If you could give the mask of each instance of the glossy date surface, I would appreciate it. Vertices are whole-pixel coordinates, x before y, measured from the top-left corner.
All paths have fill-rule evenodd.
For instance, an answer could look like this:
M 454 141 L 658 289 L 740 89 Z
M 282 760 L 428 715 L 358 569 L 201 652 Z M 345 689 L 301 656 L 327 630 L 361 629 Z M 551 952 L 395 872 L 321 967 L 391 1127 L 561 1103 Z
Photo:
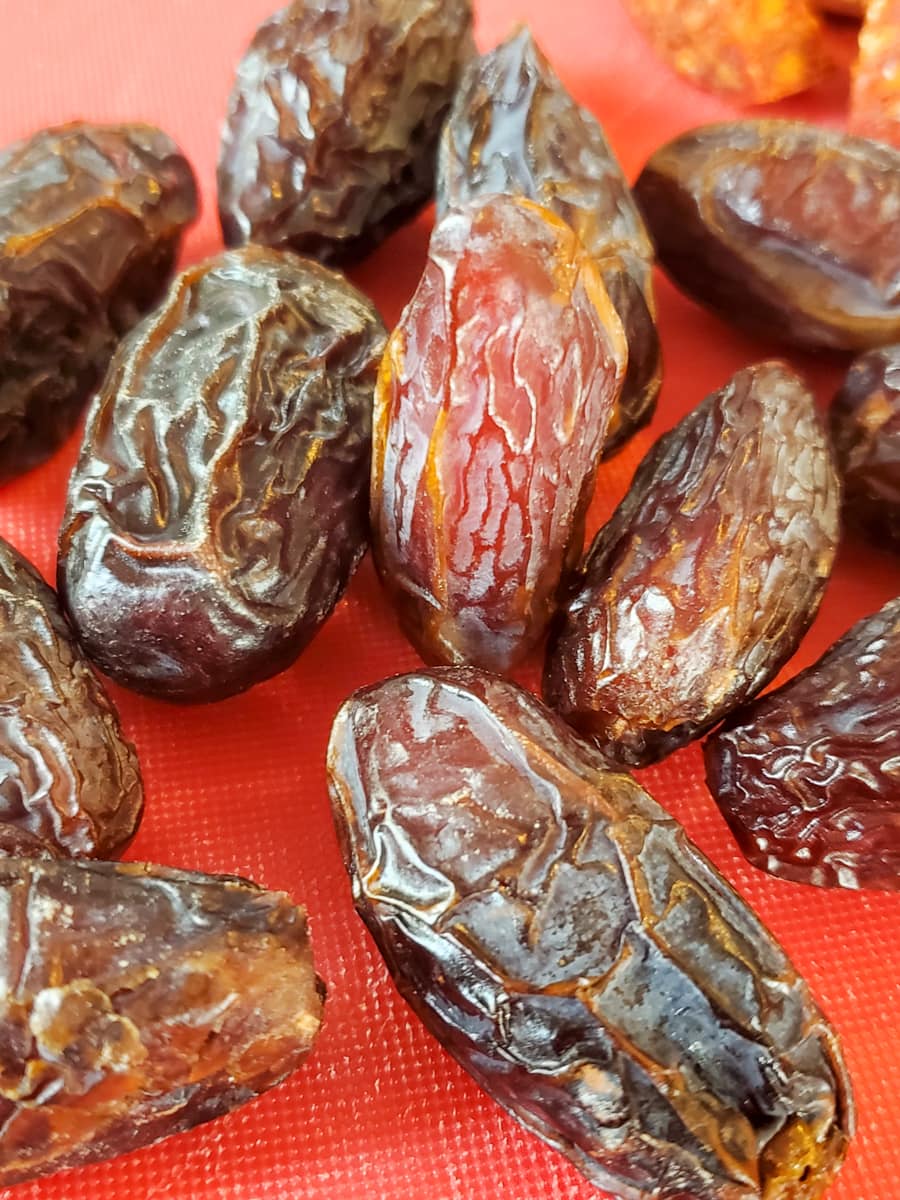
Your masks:
M 473 51 L 470 0 L 297 0 L 273 16 L 259 28 L 239 67 L 222 136 L 218 173 L 219 211 L 226 245 L 251 241 L 286 247 L 327 260 L 355 257 L 367 251 L 425 204 L 432 194 L 438 136 L 463 64 Z
M 593 542 L 578 582 L 548 645 L 544 690 L 546 700 L 581 732 L 594 738 L 609 761 L 629 766 L 646 766 L 695 738 L 765 686 L 794 651 L 817 611 L 834 560 L 839 532 L 839 481 L 812 396 L 798 376 L 780 362 L 769 362 L 739 371 L 726 387 L 710 396 L 653 446 L 639 466 L 627 495 Z
M 595 1184 L 630 1200 L 810 1200 L 821 1195 L 844 1156 L 854 1122 L 851 1093 L 837 1038 L 779 945 L 678 826 L 629 775 L 609 773 L 601 759 L 523 688 L 472 669 L 453 668 L 403 675 L 359 691 L 341 708 L 332 730 L 328 766 L 336 823 L 357 906 L 402 994 L 428 1028 L 489 1094 L 533 1132 L 561 1151 Z
M 654 240 L 661 265 L 680 288 L 727 319 L 765 336 L 806 347 L 860 350 L 900 340 L 900 152 L 882 144 L 797 121 L 745 120 L 700 127 L 675 139 L 652 156 L 635 185 L 635 194 Z
M 43 131 L 0 152 L 0 482 L 29 469 L 50 455 L 72 431 L 89 396 L 101 379 L 119 338 L 161 297 L 174 266 L 182 233 L 197 214 L 196 186 L 190 167 L 174 142 L 160 130 L 144 125 L 105 126 L 74 124 Z
M 60 541 L 60 586 L 83 647 L 104 672 L 135 690 L 177 701 L 215 700 L 245 689 L 290 665 L 330 613 L 366 548 L 372 393 L 386 334 L 373 305 L 341 276 L 313 261 L 252 245 L 193 266 L 175 281 L 164 303 L 122 344 L 88 419 L 82 450 L 72 477 Z
M 13 854 L 51 851 L 71 857 L 115 858 L 136 833 L 143 809 L 143 790 L 135 748 L 124 738 L 114 706 L 88 664 L 60 610 L 57 597 L 30 564 L 8 543 L 0 539 L 0 853 Z
M 653 248 L 621 168 L 602 129 L 591 113 L 576 104 L 527 29 L 523 27 L 465 69 L 441 138 L 438 161 L 437 197 L 439 217 L 449 208 L 495 192 L 523 195 L 549 208 L 569 224 L 598 263 L 604 282 L 623 324 L 628 344 L 628 369 L 619 401 L 610 421 L 603 453 L 611 454 L 652 418 L 661 381 L 660 347 L 654 319 L 656 309 L 651 276 Z
M 324 988 L 315 975 L 305 913 L 282 894 L 267 892 L 247 881 L 136 864 L 81 863 L 0 858 L 0 1187 L 128 1152 L 220 1116 L 283 1080 L 307 1055 L 321 1022 Z
M 776 876 L 825 887 L 900 889 L 900 798 L 896 784 L 900 757 L 900 600 L 894 600 L 876 613 L 860 621 L 815 664 L 775 691 L 736 712 L 705 746 L 708 783 L 744 854 L 754 865 Z
M 561 578 L 581 553 L 584 520 L 607 427 L 625 372 L 627 349 L 621 325 L 594 262 L 565 222 L 531 201 L 499 195 L 450 211 L 435 229 L 423 278 L 388 343 L 376 394 L 373 443 L 372 526 L 376 565 L 410 639 L 426 660 L 471 663 L 502 671 L 520 659 L 539 641 L 554 610 Z

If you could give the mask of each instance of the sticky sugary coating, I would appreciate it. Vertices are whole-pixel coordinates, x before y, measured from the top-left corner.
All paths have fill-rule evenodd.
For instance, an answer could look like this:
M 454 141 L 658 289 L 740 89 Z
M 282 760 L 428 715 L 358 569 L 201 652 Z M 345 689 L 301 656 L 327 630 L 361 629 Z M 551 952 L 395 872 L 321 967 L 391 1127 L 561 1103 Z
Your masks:
M 859 51 L 853 72 L 849 126 L 855 132 L 900 147 L 900 0 L 869 0 L 865 10 L 865 18 L 859 39 Z

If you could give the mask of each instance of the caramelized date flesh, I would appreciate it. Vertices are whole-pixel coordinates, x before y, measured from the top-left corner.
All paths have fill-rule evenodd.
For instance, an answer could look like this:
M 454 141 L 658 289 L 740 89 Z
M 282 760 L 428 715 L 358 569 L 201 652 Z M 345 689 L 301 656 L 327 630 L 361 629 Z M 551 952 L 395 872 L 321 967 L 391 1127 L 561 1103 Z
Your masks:
M 101 126 L 75 124 L 43 131 L 0 152 L 0 483 L 46 459 L 72 431 L 92 390 L 99 383 L 119 338 L 161 297 L 175 262 L 182 232 L 197 214 L 196 186 L 189 165 L 169 137 L 153 127 L 141 125 Z
M 438 161 L 438 213 L 491 193 L 520 194 L 543 205 L 567 221 L 596 260 L 628 341 L 628 368 L 619 402 L 611 417 L 603 453 L 611 454 L 652 418 L 661 381 L 661 362 L 651 275 L 653 248 L 623 172 L 597 120 L 575 103 L 526 28 L 521 29 L 465 70 L 442 135 Z
M 547 210 L 527 200 L 498 195 L 449 212 L 435 229 L 423 278 L 389 342 L 376 391 L 372 488 L 373 546 L 378 569 L 411 640 L 427 660 L 474 663 L 502 671 L 523 657 L 540 639 L 553 612 L 561 577 L 581 551 L 583 524 L 606 431 L 624 376 L 628 347 L 596 265 L 569 227 Z
M 123 737 L 115 709 L 77 644 L 60 610 L 57 597 L 28 562 L 8 543 L 0 541 L 0 853 L 29 855 L 49 846 L 55 853 L 73 857 L 115 858 L 133 838 L 143 811 L 143 792 L 135 749 Z
M 875 614 L 860 621 L 815 664 L 778 689 L 737 712 L 705 745 L 708 784 L 748 860 L 774 875 L 815 885 L 900 891 L 900 800 L 897 789 L 897 764 L 900 759 L 900 600 L 894 600 Z
M 238 692 L 290 665 L 330 613 L 366 548 L 372 394 L 386 334 L 374 307 L 341 276 L 312 261 L 260 247 L 246 247 L 192 267 L 176 280 L 163 304 L 122 344 L 88 420 L 82 450 L 72 478 L 60 540 L 60 587 L 82 644 L 93 661 L 120 683 L 149 694 L 181 701 L 215 700 Z
M 834 561 L 839 529 L 839 483 L 811 393 L 788 367 L 774 361 L 739 371 L 727 387 L 710 396 L 650 449 L 617 511 L 593 542 L 580 579 L 548 647 L 544 686 L 547 701 L 584 734 L 594 737 L 611 763 L 646 766 L 703 733 L 768 682 L 792 654 L 815 614 Z
M 341 709 L 333 727 L 327 763 L 336 822 L 357 905 L 401 993 L 428 1028 L 486 1091 L 530 1130 L 562 1152 L 596 1185 L 631 1200 L 813 1200 L 821 1195 L 844 1156 L 854 1122 L 849 1082 L 836 1037 L 778 943 L 673 820 L 627 775 L 609 773 L 601 758 L 522 688 L 472 669 L 454 668 L 405 675 L 357 692 Z
M 900 340 L 900 187 L 900 154 L 889 146 L 798 122 L 749 120 L 702 127 L 683 135 L 653 154 L 634 187 L 662 265 L 679 287 L 729 320 L 763 335 L 806 347 L 860 350 Z
M 321 1021 L 324 990 L 314 971 L 305 914 L 286 897 L 242 880 L 140 865 L 0 859 L 0 906 L 4 942 L 0 959 L 0 1042 L 0 1183 L 3 1187 L 128 1152 L 222 1115 L 283 1080 L 307 1055 Z

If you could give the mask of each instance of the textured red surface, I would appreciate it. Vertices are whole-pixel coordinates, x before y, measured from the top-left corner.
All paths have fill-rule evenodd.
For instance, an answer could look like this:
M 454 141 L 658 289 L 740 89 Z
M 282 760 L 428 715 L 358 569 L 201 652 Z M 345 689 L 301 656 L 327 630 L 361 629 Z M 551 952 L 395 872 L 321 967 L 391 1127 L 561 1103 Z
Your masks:
M 584 1200 L 597 1194 L 562 1159 L 520 1130 L 432 1042 L 399 1001 L 351 905 L 326 802 L 323 761 L 330 720 L 341 700 L 358 685 L 416 665 L 417 657 L 398 634 L 367 560 L 338 612 L 291 671 L 244 696 L 209 708 L 174 708 L 115 691 L 126 729 L 138 745 L 147 784 L 147 817 L 129 856 L 214 871 L 236 871 L 290 892 L 310 907 L 319 970 L 331 989 L 323 1032 L 309 1064 L 288 1083 L 225 1120 L 128 1158 L 16 1189 L 23 1200 L 340 1200 Z M 22 4 L 0 0 L 0 143 L 47 124 L 77 117 L 155 120 L 178 138 L 198 171 L 204 192 L 205 214 L 187 243 L 190 260 L 218 248 L 213 182 L 218 131 L 234 63 L 274 0 L 50 0 Z M 899 1200 L 900 1185 L 900 896 L 828 893 L 768 878 L 744 863 L 705 789 L 696 745 L 643 774 L 646 785 L 672 811 L 780 936 L 843 1037 L 861 1111 L 859 1136 L 828 1200 Z M 631 176 L 658 143 L 695 123 L 736 115 L 728 105 L 693 90 L 657 64 L 615 0 L 481 0 L 478 31 L 483 47 L 498 40 L 516 19 L 526 19 L 574 93 L 598 115 Z M 659 281 L 659 297 L 666 375 L 658 417 L 651 428 L 601 473 L 593 524 L 616 502 L 649 441 L 739 366 L 771 354 L 778 348 L 734 333 Z M 788 670 L 805 665 L 854 620 L 900 591 L 900 563 L 872 549 L 846 548 L 817 622 Z M 0 529 L 52 577 L 56 533 L 75 441 L 43 468 L 0 491 Z M 394 237 L 355 274 L 392 323 L 413 290 L 423 261 L 429 217 Z M 775 106 L 778 112 L 843 123 L 847 86 L 838 73 L 814 95 Z M 837 384 L 840 362 L 795 356 L 825 404 Z M 850 56 L 850 30 L 835 40 L 839 60 Z

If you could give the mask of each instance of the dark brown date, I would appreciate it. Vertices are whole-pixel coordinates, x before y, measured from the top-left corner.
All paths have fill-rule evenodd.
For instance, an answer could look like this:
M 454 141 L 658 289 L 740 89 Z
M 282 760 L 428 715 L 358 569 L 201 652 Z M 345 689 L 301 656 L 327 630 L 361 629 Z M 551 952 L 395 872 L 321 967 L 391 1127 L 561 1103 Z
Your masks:
M 235 245 L 249 240 L 291 248 L 326 260 L 351 258 L 366 252 L 422 206 L 432 195 L 438 137 L 463 64 L 473 51 L 470 0 L 297 0 L 261 25 L 239 67 L 223 132 L 218 171 L 219 212 L 226 244 Z
M 165 302 L 122 344 L 88 420 L 82 451 L 72 478 L 60 540 L 60 588 L 85 650 L 106 673 L 127 686 L 165 699 L 188 701 L 216 700 L 237 692 L 290 666 L 329 614 L 366 549 L 372 394 L 386 334 L 374 307 L 341 276 L 313 262 L 261 247 L 245 247 L 191 268 L 176 280 Z
M 172 140 L 159 130 L 145 125 L 99 126 L 74 124 L 43 131 L 0 152 L 0 482 L 25 471 L 49 456 L 72 431 L 91 392 L 101 380 L 118 338 L 160 299 L 175 263 L 182 233 L 197 213 L 196 187 L 190 167 Z
M 116 857 L 137 831 L 143 808 L 143 792 L 135 749 L 123 737 L 115 709 L 79 649 L 59 607 L 57 597 L 28 562 L 9 544 L 0 539 L 0 848 L 0 853 L 34 853 L 43 842 L 70 857 Z
M 135 864 L 82 863 L 0 859 L 0 910 L 3 930 L 0 981 L 0 1187 L 123 1154 L 222 1115 L 283 1080 L 307 1055 L 320 1025 L 325 989 L 315 975 L 305 913 L 282 894 L 267 892 L 246 881 Z
M 541 203 L 569 223 L 596 261 L 622 322 L 628 344 L 628 372 L 607 432 L 604 453 L 608 457 L 652 418 L 661 381 L 661 362 L 651 272 L 654 250 L 621 168 L 597 120 L 573 100 L 526 28 L 521 28 L 491 52 L 472 62 L 464 73 L 441 138 L 438 161 L 437 201 L 439 215 L 472 199 L 494 193 L 520 194 Z
M 489 1094 L 530 1130 L 565 1154 L 594 1184 L 635 1200 L 813 1200 L 821 1195 L 843 1159 L 854 1122 L 850 1085 L 835 1035 L 776 940 L 667 814 L 628 776 L 608 772 L 601 758 L 522 688 L 475 670 L 455 668 L 405 675 L 357 692 L 338 712 L 327 758 L 336 822 L 357 905 L 402 995 L 435 1036 Z
M 746 120 L 703 127 L 680 136 L 653 155 L 635 185 L 635 194 L 654 239 L 661 264 L 680 288 L 727 319 L 763 335 L 807 347 L 866 349 L 900 339 L 900 153 L 885 145 L 799 122 Z
M 815 664 L 775 691 L 736 712 L 705 744 L 708 785 L 748 860 L 773 875 L 820 886 L 900 890 L 900 798 L 897 791 L 897 765 L 900 760 L 900 600 L 894 600 L 875 614 L 860 621 Z
M 833 446 L 844 487 L 844 515 L 848 522 L 878 543 L 900 551 L 900 344 L 865 353 L 854 362 L 830 410 L 830 427 Z
M 726 388 L 714 393 L 654 445 L 640 465 L 626 497 L 592 544 L 580 581 L 548 646 L 544 686 L 547 701 L 581 732 L 596 739 L 610 763 L 644 767 L 700 735 L 768 683 L 794 651 L 817 611 L 834 560 L 839 530 L 839 483 L 811 393 L 785 365 L 772 361 L 738 372 Z
M 57 858 L 64 857 L 57 847 L 15 824 L 0 822 L 0 856 L 22 858 Z

